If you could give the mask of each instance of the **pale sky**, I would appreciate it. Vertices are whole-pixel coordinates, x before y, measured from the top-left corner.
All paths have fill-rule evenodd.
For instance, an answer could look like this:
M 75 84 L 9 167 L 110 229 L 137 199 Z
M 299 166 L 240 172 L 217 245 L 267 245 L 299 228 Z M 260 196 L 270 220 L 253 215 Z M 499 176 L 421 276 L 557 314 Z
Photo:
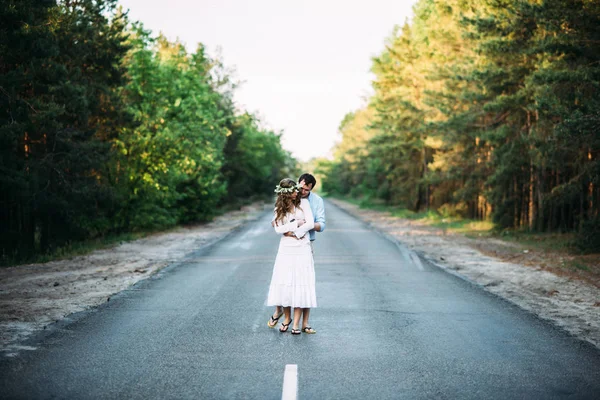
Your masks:
M 178 38 L 192 52 L 199 41 L 205 45 L 210 55 L 214 56 L 220 46 L 225 66 L 236 68 L 235 78 L 243 82 L 234 97 L 238 107 L 260 116 L 266 126 L 277 132 L 283 131 L 282 145 L 302 162 L 314 157 L 327 157 L 338 136 L 338 127 L 345 114 L 364 105 L 364 98 L 371 93 L 371 57 L 378 55 L 384 49 L 384 41 L 392 32 L 394 25 L 402 25 L 411 15 L 415 0 L 305 0 L 301 1 L 269 0 L 118 0 L 129 12 L 131 20 L 139 20 L 156 35 L 160 30 L 171 40 Z

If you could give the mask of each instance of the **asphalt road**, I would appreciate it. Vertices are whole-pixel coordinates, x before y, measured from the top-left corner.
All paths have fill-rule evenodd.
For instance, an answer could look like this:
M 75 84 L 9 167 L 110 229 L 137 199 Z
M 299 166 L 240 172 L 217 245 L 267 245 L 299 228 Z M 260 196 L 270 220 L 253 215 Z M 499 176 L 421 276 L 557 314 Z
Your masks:
M 0 397 L 44 399 L 142 399 L 169 398 L 218 399 L 222 398 L 281 399 L 286 365 L 297 365 L 297 391 L 299 399 L 600 399 L 600 351 L 474 285 L 430 265 L 327 202 L 328 230 L 316 237 L 315 256 L 319 308 L 312 310 L 311 323 L 318 334 L 294 336 L 266 328 L 266 323 L 272 310 L 264 305 L 279 239 L 269 226 L 270 215 L 266 215 L 208 249 L 200 250 L 118 295 L 94 311 L 79 314 L 31 340 L 30 345 L 38 350 L 20 352 L 18 357 L 0 359 Z

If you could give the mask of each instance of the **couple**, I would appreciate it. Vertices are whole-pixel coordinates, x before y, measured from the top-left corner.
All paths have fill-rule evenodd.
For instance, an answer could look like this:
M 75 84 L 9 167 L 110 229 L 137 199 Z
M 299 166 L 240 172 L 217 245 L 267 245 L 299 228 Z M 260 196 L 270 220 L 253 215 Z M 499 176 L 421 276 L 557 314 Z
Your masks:
M 281 317 L 285 315 L 284 321 L 281 325 L 280 332 L 286 332 L 293 321 L 291 333 L 297 335 L 303 332 L 311 335 L 317 332 L 309 325 L 310 308 L 317 307 L 316 297 L 314 264 L 312 243 L 315 239 L 315 231 L 322 232 L 325 228 L 325 212 L 322 198 L 311 192 L 316 184 L 316 180 L 313 175 L 304 173 L 298 180 L 298 185 L 294 180 L 287 178 L 283 179 L 275 190 L 277 197 L 272 225 L 277 233 L 282 235 L 273 271 L 267 302 L 267 306 L 276 306 L 275 311 L 268 322 L 269 328 L 274 328 Z M 294 308 L 293 319 L 290 308 Z M 298 327 L 302 318 L 302 329 Z

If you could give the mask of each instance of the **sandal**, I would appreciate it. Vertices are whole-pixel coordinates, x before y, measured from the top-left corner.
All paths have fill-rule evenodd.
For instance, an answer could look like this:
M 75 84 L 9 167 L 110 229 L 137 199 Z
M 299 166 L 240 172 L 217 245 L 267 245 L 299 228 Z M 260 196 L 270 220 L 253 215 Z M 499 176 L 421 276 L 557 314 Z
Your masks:
M 307 326 L 303 328 L 302 327 L 302 332 L 303 332 L 307 334 L 316 334 L 317 332 L 312 327 L 308 326 Z
M 294 329 L 294 327 L 291 331 L 291 334 L 294 335 L 300 335 L 302 331 L 299 329 Z
M 274 319 L 272 315 L 270 318 L 270 319 L 267 324 L 269 328 L 275 328 L 279 320 L 284 314 L 283 310 L 280 315 Z
M 292 323 L 292 320 L 290 320 L 287 324 L 283 323 L 282 323 L 280 328 L 279 331 L 283 333 L 286 332 L 287 332 L 288 329 L 290 324 Z

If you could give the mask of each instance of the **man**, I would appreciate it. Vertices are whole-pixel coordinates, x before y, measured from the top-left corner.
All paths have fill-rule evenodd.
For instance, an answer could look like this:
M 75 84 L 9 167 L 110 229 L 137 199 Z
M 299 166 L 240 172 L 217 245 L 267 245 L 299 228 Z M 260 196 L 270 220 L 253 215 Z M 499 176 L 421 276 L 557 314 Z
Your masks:
M 323 232 L 326 226 L 325 217 L 324 201 L 321 197 L 312 192 L 312 190 L 316 184 L 316 180 L 314 176 L 308 173 L 304 173 L 299 177 L 298 182 L 301 187 L 300 192 L 301 197 L 308 199 L 314 219 L 314 229 L 309 232 L 310 243 L 314 253 L 313 243 L 316 238 L 316 232 Z M 302 332 L 310 334 L 316 333 L 316 331 L 310 327 L 309 323 L 310 309 L 306 308 L 302 310 Z M 275 327 L 278 321 L 284 313 L 281 306 L 277 306 L 274 313 L 267 325 L 272 328 Z M 286 232 L 284 236 L 293 236 L 293 232 Z

